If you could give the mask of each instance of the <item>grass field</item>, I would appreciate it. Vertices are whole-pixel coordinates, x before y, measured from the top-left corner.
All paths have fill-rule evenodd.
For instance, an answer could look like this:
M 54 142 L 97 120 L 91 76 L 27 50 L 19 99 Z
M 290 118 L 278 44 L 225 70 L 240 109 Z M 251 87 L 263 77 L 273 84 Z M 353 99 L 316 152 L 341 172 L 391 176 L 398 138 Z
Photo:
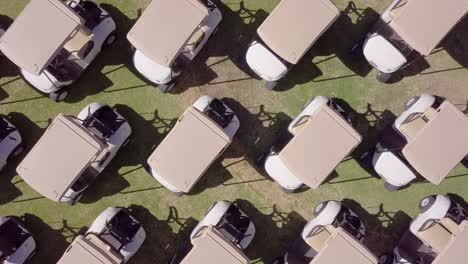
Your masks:
M 405 71 L 401 81 L 389 85 L 379 84 L 375 79 L 376 71 L 370 69 L 366 63 L 350 56 L 349 52 L 354 43 L 361 39 L 391 1 L 387 0 L 357 0 L 353 2 L 335 0 L 336 5 L 342 12 L 340 18 L 280 84 L 278 91 L 270 92 L 263 89 L 263 82 L 251 78 L 246 72 L 244 57 L 247 46 L 259 25 L 280 0 L 224 0 L 219 5 L 224 18 L 219 31 L 185 73 L 172 94 L 164 94 L 135 75 L 132 70 L 130 48 L 125 36 L 137 18 L 138 10 L 146 6 L 150 0 L 106 0 L 101 2 L 118 24 L 118 42 L 100 56 L 79 82 L 70 89 L 70 97 L 64 103 L 54 103 L 29 87 L 19 76 L 14 66 L 2 59 L 0 66 L 0 114 L 10 114 L 20 130 L 28 147 L 32 147 L 52 119 L 59 113 L 76 114 L 88 103 L 97 101 L 116 106 L 123 115 L 128 118 L 135 135 L 134 139 L 117 157 L 85 194 L 80 203 L 74 207 L 52 202 L 40 196 L 16 175 L 15 168 L 21 158 L 1 172 L 0 215 L 15 215 L 23 217 L 34 234 L 40 250 L 31 263 L 55 263 L 75 236 L 86 230 L 97 215 L 109 206 L 131 207 L 136 216 L 143 224 L 148 236 L 144 245 L 130 263 L 166 263 L 213 202 L 219 200 L 237 201 L 257 225 L 257 234 L 246 254 L 256 263 L 268 263 L 285 250 L 289 242 L 296 238 L 304 225 L 312 216 L 313 208 L 321 201 L 329 199 L 346 200 L 364 219 L 368 232 L 365 244 L 377 254 L 390 250 L 417 211 L 417 203 L 425 196 L 436 193 L 455 193 L 468 200 L 468 169 L 460 164 L 439 187 L 428 183 L 418 183 L 395 193 L 388 193 L 383 186 L 383 181 L 373 176 L 369 168 L 361 166 L 355 158 L 374 145 L 382 129 L 401 113 L 405 101 L 422 93 L 431 93 L 446 97 L 466 111 L 468 98 L 468 57 L 467 18 L 454 30 L 434 53 Z M 255 162 L 258 156 L 265 152 L 307 101 L 317 95 L 342 98 L 357 112 L 357 129 L 363 134 L 364 142 L 349 159 L 338 166 L 333 176 L 317 190 L 309 190 L 289 195 L 282 192 L 280 186 L 260 174 Z M 235 141 L 222 158 L 212 166 L 190 195 L 179 198 L 156 182 L 142 167 L 154 145 L 158 144 L 185 108 L 203 94 L 229 99 L 229 104 L 237 112 L 242 124 Z M 28 0 L 0 1 L 1 23 L 11 23 L 26 4 Z M 64 155 L 73 157 L 73 149 Z

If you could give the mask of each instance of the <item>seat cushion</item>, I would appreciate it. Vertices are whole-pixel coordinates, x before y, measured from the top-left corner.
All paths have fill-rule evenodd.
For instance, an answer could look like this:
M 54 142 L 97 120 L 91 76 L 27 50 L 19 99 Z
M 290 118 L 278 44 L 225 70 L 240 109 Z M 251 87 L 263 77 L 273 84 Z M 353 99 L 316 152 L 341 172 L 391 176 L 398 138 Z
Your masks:
M 432 249 L 436 252 L 439 253 L 447 246 L 452 236 L 452 235 L 444 226 L 439 223 L 435 225 L 426 230 L 418 232 L 418 237 L 426 244 Z

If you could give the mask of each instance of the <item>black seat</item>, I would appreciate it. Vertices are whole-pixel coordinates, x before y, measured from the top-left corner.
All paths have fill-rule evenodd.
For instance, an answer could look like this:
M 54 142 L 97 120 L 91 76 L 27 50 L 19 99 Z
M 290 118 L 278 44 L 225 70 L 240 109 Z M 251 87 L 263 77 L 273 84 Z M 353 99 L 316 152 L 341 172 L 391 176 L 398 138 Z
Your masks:
M 118 114 L 109 106 L 104 106 L 99 108 L 96 112 L 83 122 L 84 124 L 92 133 L 101 138 L 108 138 L 114 134 L 126 120 L 119 118 Z

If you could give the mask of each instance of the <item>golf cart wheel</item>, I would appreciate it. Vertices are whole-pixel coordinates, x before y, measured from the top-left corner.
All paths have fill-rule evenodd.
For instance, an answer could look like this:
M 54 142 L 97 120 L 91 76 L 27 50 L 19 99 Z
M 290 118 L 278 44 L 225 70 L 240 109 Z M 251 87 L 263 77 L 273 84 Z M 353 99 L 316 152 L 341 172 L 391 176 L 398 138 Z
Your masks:
M 317 216 L 325 209 L 327 204 L 329 203 L 327 202 L 323 202 L 318 205 L 317 206 L 314 211 L 315 212 L 313 212 L 315 216 Z
M 421 200 L 421 201 L 418 206 L 420 211 L 423 213 L 430 209 L 435 202 L 436 201 L 436 197 L 434 196 L 429 196 Z
M 174 192 L 174 194 L 178 197 L 182 197 L 184 194 L 184 192 Z
M 132 140 L 132 135 L 130 135 L 124 142 L 122 145 L 122 148 L 127 146 Z
M 265 86 L 267 90 L 271 91 L 277 86 L 278 82 L 276 81 L 267 81 L 265 85 Z
M 64 89 L 58 90 L 60 91 L 50 93 L 49 96 L 50 99 L 55 102 L 61 102 L 66 99 L 68 95 L 68 91 Z
M 291 189 L 289 189 L 282 187 L 282 189 L 286 194 L 290 194 L 295 192 L 295 190 Z
M 393 75 L 392 73 L 387 73 L 379 72 L 376 77 L 377 80 L 382 83 L 388 83 Z
M 416 96 L 412 98 L 405 104 L 405 110 L 407 110 L 413 106 L 419 99 L 420 97 L 418 96 Z
M 161 84 L 158 86 L 160 90 L 162 93 L 166 93 L 170 91 L 175 85 L 175 81 L 172 81 L 167 84 Z
M 102 45 L 103 48 L 108 48 L 114 44 L 117 38 L 116 32 L 114 31 L 110 33 L 105 40 Z
M 12 152 L 9 156 L 8 159 L 10 160 L 17 157 L 23 152 L 25 148 L 23 144 L 21 144 L 17 146 Z
M 398 190 L 399 188 L 400 190 L 400 186 L 396 186 L 391 184 L 387 182 L 386 183 L 385 181 L 384 186 L 389 192 L 394 192 Z

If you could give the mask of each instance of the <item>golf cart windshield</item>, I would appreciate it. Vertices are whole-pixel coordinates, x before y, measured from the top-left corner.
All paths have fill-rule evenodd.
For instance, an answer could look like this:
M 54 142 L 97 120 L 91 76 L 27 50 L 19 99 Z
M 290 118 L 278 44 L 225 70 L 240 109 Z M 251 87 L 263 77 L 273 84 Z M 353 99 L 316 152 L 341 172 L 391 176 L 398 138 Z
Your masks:
M 135 220 L 124 210 L 120 210 L 110 221 L 106 223 L 106 228 L 100 233 L 99 237 L 105 241 L 116 251 L 120 251 L 122 247 L 131 242 L 139 229 L 140 229 L 141 225 Z
M 72 34 L 76 34 L 82 26 L 84 20 L 60 0 L 31 0 L 14 22 L 5 33 L 0 40 L 0 50 L 12 61 L 21 68 L 32 74 L 40 75 L 42 72 L 56 56 L 56 55 L 63 47 Z
M 0 262 L 6 259 L 14 253 L 30 236 L 26 231 L 22 229 L 16 221 L 9 219 L 0 226 Z
M 204 19 L 209 15 L 209 8 L 197 0 L 173 0 L 169 1 L 163 0 L 153 0 L 128 34 L 127 37 L 131 44 L 138 50 L 153 61 L 164 66 L 170 67 L 186 44 L 197 31 Z
M 339 17 L 339 10 L 328 0 L 282 0 L 278 5 L 257 30 L 258 34 L 264 43 L 282 58 L 292 64 L 297 64 L 304 55 L 315 42 L 331 25 Z
M 393 18 L 389 25 L 400 37 L 414 49 L 423 55 L 429 55 L 432 51 L 450 31 L 466 14 L 468 10 L 468 1 L 464 0 L 452 0 L 448 1 L 432 0 L 410 0 L 403 6 L 399 8 L 403 9 Z

